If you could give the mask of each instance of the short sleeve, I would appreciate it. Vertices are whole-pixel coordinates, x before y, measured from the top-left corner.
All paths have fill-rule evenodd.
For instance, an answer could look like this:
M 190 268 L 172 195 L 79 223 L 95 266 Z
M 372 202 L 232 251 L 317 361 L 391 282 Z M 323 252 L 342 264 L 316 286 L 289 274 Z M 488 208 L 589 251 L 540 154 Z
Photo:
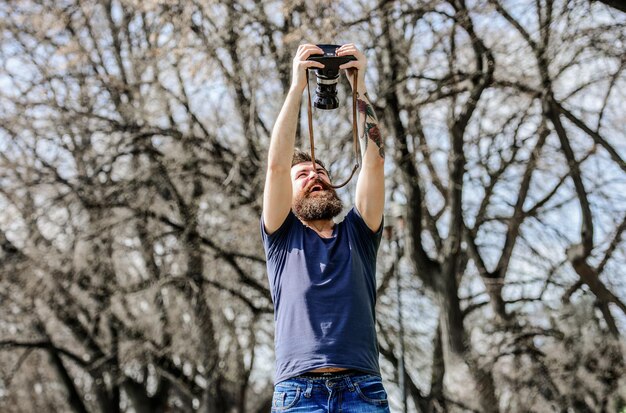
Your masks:
M 286 241 L 287 236 L 296 218 L 294 214 L 290 211 L 284 221 L 281 225 L 276 231 L 269 235 L 265 229 L 263 214 L 260 220 L 260 229 L 262 238 L 266 252 L 269 257 L 273 249 L 275 249 L 276 245 Z
M 355 207 L 353 207 L 346 216 L 346 220 L 351 223 L 354 227 L 356 232 L 359 237 L 365 237 L 370 239 L 374 243 L 376 250 L 379 245 L 382 238 L 384 223 L 384 219 L 381 223 L 378 230 L 375 232 L 371 230 Z
M 348 213 L 344 221 L 347 225 L 347 229 L 350 236 L 351 242 L 354 248 L 358 250 L 361 257 L 367 261 L 375 262 L 378 250 L 382 237 L 383 229 L 383 225 L 375 232 L 370 229 L 356 209 L 357 208 L 352 208 Z

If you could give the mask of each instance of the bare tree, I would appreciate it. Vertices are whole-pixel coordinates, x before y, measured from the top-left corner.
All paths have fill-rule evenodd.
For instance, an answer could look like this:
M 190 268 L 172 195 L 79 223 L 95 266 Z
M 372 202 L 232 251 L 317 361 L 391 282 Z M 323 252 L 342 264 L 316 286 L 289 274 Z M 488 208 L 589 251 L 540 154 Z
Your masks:
M 586 0 L 520 2 L 493 0 L 330 2 L 272 1 L 151 2 L 78 0 L 65 2 L 25 0 L 0 4 L 0 346 L 0 408 L 4 411 L 157 411 L 267 412 L 272 398 L 272 308 L 258 232 L 264 155 L 272 124 L 289 84 L 291 55 L 299 42 L 356 42 L 369 55 L 368 88 L 380 116 L 392 158 L 388 164 L 388 205 L 396 204 L 380 254 L 378 323 L 383 372 L 394 408 L 400 408 L 399 383 L 405 383 L 410 411 L 616 411 L 624 406 L 623 355 L 626 289 L 623 284 L 626 171 L 623 124 L 625 17 L 620 11 Z M 334 112 L 314 114 L 319 153 L 338 177 L 351 165 L 349 103 Z M 404 334 L 397 319 L 396 282 L 402 288 Z M 340 95 L 348 103 L 346 82 L 340 82 Z M 401 339 L 405 345 L 405 368 L 401 369 Z

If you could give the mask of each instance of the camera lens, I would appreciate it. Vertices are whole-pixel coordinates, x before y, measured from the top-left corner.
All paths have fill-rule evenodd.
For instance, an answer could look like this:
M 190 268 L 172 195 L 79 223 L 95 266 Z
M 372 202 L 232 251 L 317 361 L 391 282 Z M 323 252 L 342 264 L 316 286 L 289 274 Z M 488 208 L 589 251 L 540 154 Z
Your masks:
M 319 69 L 317 73 L 317 81 L 316 96 L 313 104 L 317 109 L 330 110 L 338 108 L 339 104 L 336 87 L 339 76 L 328 77 L 321 74 Z

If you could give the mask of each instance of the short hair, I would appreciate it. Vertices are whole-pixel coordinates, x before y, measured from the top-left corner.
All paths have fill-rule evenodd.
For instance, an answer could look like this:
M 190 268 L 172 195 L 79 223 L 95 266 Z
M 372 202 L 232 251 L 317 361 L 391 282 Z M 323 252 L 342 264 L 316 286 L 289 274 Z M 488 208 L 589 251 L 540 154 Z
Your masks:
M 305 162 L 311 162 L 312 160 L 311 155 L 308 153 L 298 149 L 296 149 L 292 158 L 292 163 L 291 165 L 292 167 L 298 164 Z M 322 166 L 329 176 L 331 175 L 323 162 L 317 158 L 316 157 L 315 161 L 318 165 Z

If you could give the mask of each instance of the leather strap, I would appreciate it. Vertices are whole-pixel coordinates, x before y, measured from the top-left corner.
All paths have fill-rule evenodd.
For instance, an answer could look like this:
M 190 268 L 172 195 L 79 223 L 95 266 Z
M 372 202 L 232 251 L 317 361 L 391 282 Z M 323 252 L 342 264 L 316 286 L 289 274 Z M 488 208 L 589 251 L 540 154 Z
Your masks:
M 355 164 L 350 175 L 346 181 L 337 185 L 331 185 L 335 190 L 344 186 L 349 182 L 360 167 L 361 152 L 358 137 L 357 110 L 358 70 L 354 68 L 353 81 L 353 88 L 352 101 L 353 105 L 352 110 L 353 141 L 355 157 Z M 307 114 L 308 114 L 309 137 L 310 143 L 310 150 L 312 163 L 314 171 L 317 168 L 315 159 L 313 126 L 312 113 L 312 101 L 309 80 L 308 68 L 307 70 L 307 84 L 308 106 Z

